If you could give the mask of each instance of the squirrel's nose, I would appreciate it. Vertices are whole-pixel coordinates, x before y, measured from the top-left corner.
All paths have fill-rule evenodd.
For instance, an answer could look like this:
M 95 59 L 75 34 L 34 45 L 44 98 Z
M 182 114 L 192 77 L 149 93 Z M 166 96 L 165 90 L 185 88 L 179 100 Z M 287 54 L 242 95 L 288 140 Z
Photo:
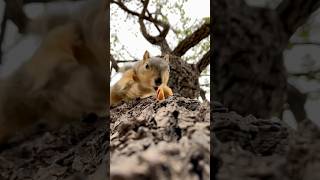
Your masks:
M 155 84 L 158 85 L 156 86 L 161 85 L 161 78 L 157 78 L 155 81 Z

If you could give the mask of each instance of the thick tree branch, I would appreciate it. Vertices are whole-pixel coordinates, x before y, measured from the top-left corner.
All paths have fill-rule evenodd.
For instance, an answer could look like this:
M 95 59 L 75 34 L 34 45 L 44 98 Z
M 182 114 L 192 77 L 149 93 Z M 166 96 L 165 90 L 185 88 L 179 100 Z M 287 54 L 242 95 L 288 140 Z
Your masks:
M 197 65 L 197 69 L 199 73 L 200 74 L 210 63 L 210 50 L 206 53 L 205 53 L 203 57 L 197 62 L 196 67 Z
M 149 5 L 149 0 L 145 0 L 144 2 L 143 0 L 143 8 L 141 13 L 139 17 L 139 23 L 141 32 L 144 37 L 152 44 L 158 45 L 161 47 L 161 51 L 163 54 L 166 53 L 170 53 L 171 51 L 171 50 L 166 40 L 165 39 L 170 29 L 170 26 L 167 24 L 160 21 L 156 22 L 157 21 L 151 21 L 155 24 L 157 24 L 163 27 L 163 29 L 159 34 L 158 36 L 153 36 L 148 33 L 145 25 L 143 21 L 144 21 L 144 17 L 147 11 L 148 3 Z M 152 18 L 153 17 L 149 16 L 150 17 Z
M 204 24 L 193 33 L 185 38 L 185 39 L 181 41 L 173 51 L 172 54 L 180 57 L 185 54 L 188 50 L 197 44 L 202 40 L 208 36 L 209 36 L 210 32 L 210 24 L 209 22 L 205 22 Z
M 317 10 L 320 6 L 320 1 L 318 0 L 283 0 L 279 6 L 278 5 L 277 11 L 284 26 L 286 32 L 288 36 L 288 38 L 302 25 L 306 22 L 310 15 Z

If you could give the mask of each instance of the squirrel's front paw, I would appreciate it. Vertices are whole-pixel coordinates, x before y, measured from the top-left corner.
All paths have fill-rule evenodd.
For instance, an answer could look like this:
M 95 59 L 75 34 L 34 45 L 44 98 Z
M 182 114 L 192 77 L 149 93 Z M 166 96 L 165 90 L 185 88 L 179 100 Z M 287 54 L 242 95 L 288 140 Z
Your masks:
M 168 96 L 172 96 L 173 94 L 173 93 L 171 89 L 171 88 L 166 85 L 162 85 L 158 87 L 157 92 L 157 97 L 156 95 L 157 100 L 162 100 L 168 97 Z

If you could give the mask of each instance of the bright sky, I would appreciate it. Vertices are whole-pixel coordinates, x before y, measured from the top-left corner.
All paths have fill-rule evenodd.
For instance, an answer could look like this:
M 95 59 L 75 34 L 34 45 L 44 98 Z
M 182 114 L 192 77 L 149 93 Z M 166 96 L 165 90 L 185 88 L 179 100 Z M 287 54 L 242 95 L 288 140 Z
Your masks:
M 140 58 L 144 55 L 142 54 L 147 50 L 153 55 L 160 55 L 160 50 L 152 45 L 144 39 L 139 29 L 139 25 L 133 24 L 131 20 L 126 21 L 126 15 L 123 11 L 118 9 L 117 5 L 111 5 L 111 13 L 113 12 L 118 14 L 117 18 L 111 14 L 111 33 L 116 33 L 119 39 L 120 43 L 124 45 L 125 49 L 130 52 L 130 54 L 135 58 Z M 202 0 L 200 4 L 198 0 L 189 0 L 184 6 L 186 13 L 192 20 L 199 19 L 210 16 L 210 0 Z M 179 23 L 179 20 L 175 14 L 171 14 L 168 18 L 170 23 L 173 24 Z M 132 57 L 128 56 L 125 58 L 132 59 Z M 171 40 L 167 39 L 169 41 Z

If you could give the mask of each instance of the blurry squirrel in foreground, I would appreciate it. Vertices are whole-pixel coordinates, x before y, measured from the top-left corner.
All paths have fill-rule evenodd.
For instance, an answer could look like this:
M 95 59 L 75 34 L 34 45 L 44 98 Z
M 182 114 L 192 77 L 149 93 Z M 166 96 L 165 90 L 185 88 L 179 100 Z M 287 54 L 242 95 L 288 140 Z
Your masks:
M 130 68 L 126 68 L 123 73 L 122 77 L 111 89 L 110 102 L 111 100 L 111 106 L 117 105 L 122 101 L 126 101 L 131 100 L 137 98 L 144 98 L 155 95 L 158 100 L 161 100 L 173 94 L 171 89 L 167 85 L 169 78 L 169 55 L 165 55 L 164 58 L 156 57 L 150 57 L 149 53 L 150 52 L 146 51 L 143 56 L 143 60 L 138 61 L 134 66 Z
M 6 142 L 13 134 L 22 130 L 38 121 L 44 121 L 50 126 L 56 127 L 70 120 L 79 120 L 85 115 L 92 113 L 103 113 L 106 109 L 107 87 L 106 76 L 106 48 L 105 46 L 107 38 L 105 13 L 106 15 L 106 1 L 95 1 L 103 4 L 87 8 L 83 14 L 81 20 L 66 19 L 61 24 L 57 24 L 45 33 L 42 42 L 31 58 L 23 64 L 7 78 L 1 79 L 0 86 L 0 143 Z

